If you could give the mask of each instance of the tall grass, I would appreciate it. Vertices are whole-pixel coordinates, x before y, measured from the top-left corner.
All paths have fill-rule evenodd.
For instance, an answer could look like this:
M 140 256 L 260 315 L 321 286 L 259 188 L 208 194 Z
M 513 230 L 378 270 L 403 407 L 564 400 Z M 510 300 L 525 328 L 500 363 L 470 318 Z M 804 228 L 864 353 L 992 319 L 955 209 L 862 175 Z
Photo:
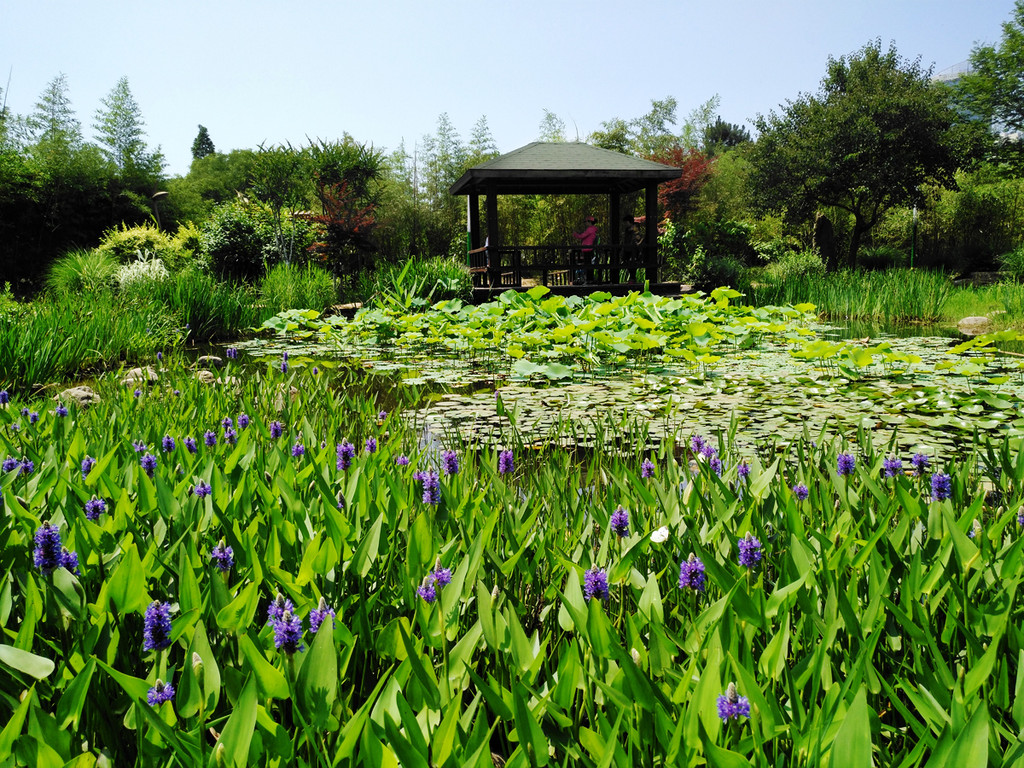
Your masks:
M 113 285 L 120 263 L 114 255 L 104 251 L 79 249 L 67 253 L 52 263 L 45 282 L 46 288 L 54 294 L 65 295 L 95 292 L 108 289 Z
M 327 271 L 314 265 L 279 264 L 273 268 L 260 284 L 259 291 L 261 304 L 275 313 L 288 309 L 314 309 L 322 312 L 337 302 L 338 293 L 334 279 Z
M 220 281 L 210 274 L 199 270 L 187 269 L 154 286 L 152 298 L 160 303 L 168 314 L 177 318 L 180 324 L 187 329 L 189 341 L 211 341 L 236 339 L 274 314 L 270 309 L 259 305 L 256 290 L 243 283 L 230 283 Z
M 403 304 L 408 304 L 407 299 L 417 299 L 414 303 L 423 304 L 454 298 L 468 301 L 472 295 L 472 283 L 467 269 L 461 261 L 452 257 L 436 257 L 424 259 L 414 257 L 402 264 L 379 264 L 375 270 L 360 276 L 356 285 L 354 298 L 367 303 L 373 300 L 398 300 Z

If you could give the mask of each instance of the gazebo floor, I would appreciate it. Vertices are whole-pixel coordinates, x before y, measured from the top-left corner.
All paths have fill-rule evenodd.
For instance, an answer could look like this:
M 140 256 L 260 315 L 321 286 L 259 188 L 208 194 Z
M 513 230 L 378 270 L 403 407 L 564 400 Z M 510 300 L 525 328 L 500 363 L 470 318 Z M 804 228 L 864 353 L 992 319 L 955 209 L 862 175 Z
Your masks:
M 549 286 L 552 295 L 575 296 L 588 295 L 595 292 L 607 292 L 615 296 L 621 296 L 636 291 L 642 291 L 644 286 L 640 283 L 620 283 L 616 284 L 597 284 Z M 473 303 L 478 304 L 491 300 L 508 290 L 514 290 L 524 292 L 537 285 L 537 281 L 524 280 L 522 286 L 484 287 L 473 287 Z M 692 287 L 678 282 L 664 282 L 650 285 L 650 292 L 657 295 L 676 295 L 692 292 Z

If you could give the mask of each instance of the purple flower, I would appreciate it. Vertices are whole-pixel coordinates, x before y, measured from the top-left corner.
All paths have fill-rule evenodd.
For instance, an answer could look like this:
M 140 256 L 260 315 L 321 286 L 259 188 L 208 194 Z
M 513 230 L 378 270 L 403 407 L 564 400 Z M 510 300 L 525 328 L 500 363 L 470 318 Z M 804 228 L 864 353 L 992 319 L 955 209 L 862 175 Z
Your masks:
M 422 499 L 423 503 L 431 505 L 437 505 L 441 500 L 440 492 L 439 475 L 433 471 L 416 473 L 413 478 L 420 480 L 422 484 Z
M 418 596 L 428 603 L 433 603 L 437 597 L 437 592 L 435 584 L 435 578 L 433 573 L 429 573 L 424 577 L 423 581 L 416 591 Z
M 168 647 L 171 643 L 171 634 L 172 628 L 170 616 L 170 604 L 154 601 L 146 608 L 144 626 L 144 651 L 159 650 Z
M 133 393 L 134 398 L 138 399 L 139 398 L 140 398 L 142 393 L 141 389 L 137 388 L 136 388 Z
M 28 459 L 23 457 L 21 461 L 21 465 L 20 474 L 25 475 L 31 474 L 34 470 L 34 462 Z
M 5 405 L 9 404 L 9 392 L 6 390 L 0 390 L 0 405 Z
M 365 448 L 366 452 L 371 454 L 376 452 L 378 446 L 376 438 L 372 437 L 368 437 L 365 442 Z
M 305 646 L 301 643 L 302 637 L 302 620 L 297 616 L 293 615 L 290 610 L 285 610 L 279 619 L 273 623 L 275 647 L 290 655 L 303 650 Z
M 172 452 L 175 448 L 175 441 L 170 435 L 165 435 L 162 440 L 162 447 L 164 452 Z
M 5 474 L 19 468 L 21 464 L 20 460 L 14 457 L 7 457 L 3 462 L 2 467 L 0 467 Z
M 60 565 L 70 572 L 77 575 L 79 572 L 79 562 L 77 553 L 73 551 L 69 551 L 67 548 L 62 546 L 60 556 Z
M 809 496 L 809 489 L 804 483 L 798 483 L 793 486 L 792 491 L 796 499 L 801 502 L 806 500 Z
M 941 501 L 949 498 L 951 494 L 951 479 L 949 475 L 937 472 L 931 476 L 931 487 L 932 497 L 937 501 Z
M 216 433 L 210 430 L 204 431 L 204 444 L 208 447 L 214 447 L 217 442 L 217 438 Z
M 305 449 L 301 442 L 296 441 L 291 450 L 291 454 L 294 458 L 298 458 L 303 456 L 305 452 Z
M 233 445 L 237 443 L 237 433 L 234 428 L 227 428 L 224 433 L 224 439 L 225 443 L 229 445 Z
M 1019 527 L 1024 527 L 1024 505 L 1018 509 L 1017 518 L 1017 523 Z
M 319 375 L 319 368 L 316 366 L 313 367 L 312 372 L 314 376 Z
M 838 455 L 837 460 L 837 473 L 841 476 L 852 475 L 856 465 L 855 457 L 849 453 L 843 452 Z
M 87 478 L 88 474 L 96 463 L 96 460 L 87 455 L 81 460 L 81 473 L 83 481 Z
M 240 413 L 237 418 L 237 425 L 239 429 L 243 430 L 247 429 L 250 423 L 250 417 L 244 413 Z
M 595 596 L 606 601 L 609 597 L 609 590 L 607 576 L 607 572 L 603 569 L 593 567 L 585 572 L 584 577 L 584 595 L 585 599 L 589 600 Z
M 723 469 L 723 463 L 720 458 L 716 455 L 711 456 L 708 462 L 711 469 L 716 475 L 721 476 Z
M 195 454 L 197 451 L 197 444 L 194 438 L 188 436 L 184 439 L 184 443 L 186 448 L 190 454 Z
M 630 520 L 629 513 L 620 505 L 612 514 L 610 518 L 610 529 L 621 538 L 629 535 L 629 524 Z
M 700 454 L 705 446 L 706 442 L 703 436 L 694 434 L 691 438 L 690 443 L 691 451 L 695 454 Z
M 498 458 L 498 470 L 499 474 L 510 474 L 514 472 L 514 453 L 510 450 L 507 449 L 500 452 Z
M 288 369 L 287 357 L 285 352 L 285 356 L 281 361 L 279 366 L 281 373 L 287 373 Z
M 921 477 L 930 465 L 930 458 L 925 454 L 919 453 L 915 453 L 911 460 L 916 476 Z
M 741 480 L 746 480 L 750 473 L 750 465 L 746 461 L 742 461 L 739 465 L 737 470 L 738 476 Z
M 68 416 L 68 411 L 66 407 L 62 404 L 58 404 L 55 409 L 55 413 L 57 416 L 62 418 Z
M 653 477 L 655 469 L 655 464 L 649 459 L 645 458 L 641 465 L 641 478 L 645 479 Z
M 328 616 L 332 619 L 332 628 L 336 614 L 334 609 L 327 605 L 325 599 L 321 597 L 316 608 L 312 609 L 309 615 L 311 633 L 316 634 L 322 623 L 326 620 Z
M 894 457 L 887 457 L 883 460 L 882 471 L 882 476 L 886 478 L 894 478 L 903 474 L 903 469 L 902 462 L 899 458 L 892 456 Z
M 155 707 L 159 706 L 163 703 L 171 700 L 175 694 L 175 689 L 169 682 L 165 684 L 162 680 L 158 679 L 153 687 L 150 688 L 147 694 L 147 701 L 151 706 Z
M 344 440 L 336 445 L 336 470 L 341 471 L 347 470 L 350 467 L 356 452 L 354 446 L 346 440 Z
M 434 579 L 438 588 L 442 588 L 450 584 L 452 577 L 451 569 L 442 567 L 441 568 L 439 561 L 433 572 Z
M 48 522 L 44 522 L 34 535 L 35 547 L 33 554 L 35 566 L 39 569 L 43 576 L 50 576 L 62 563 L 61 553 L 62 549 L 60 534 L 58 528 Z
M 141 453 L 146 451 L 147 447 L 145 442 L 141 441 L 133 441 L 132 444 L 133 448 L 136 453 Z
M 157 361 L 161 363 L 163 359 L 163 355 L 161 351 L 158 351 L 156 355 Z
M 456 475 L 459 471 L 459 461 L 458 456 L 454 450 L 445 450 L 442 454 L 442 468 L 445 475 Z
M 272 421 L 270 425 L 270 436 L 272 439 L 276 439 L 280 438 L 283 434 L 283 424 L 278 421 Z
M 408 466 L 410 462 L 409 457 L 403 454 L 396 457 L 395 462 L 396 466 Z
M 39 418 L 39 413 L 34 411 L 29 414 L 29 420 L 30 424 L 34 424 L 38 422 Z
M 388 412 L 384 410 L 380 410 L 378 414 L 377 419 L 379 424 L 385 421 L 388 416 Z
M 725 693 L 717 698 L 717 707 L 718 715 L 725 723 L 731 719 L 738 720 L 742 717 L 750 717 L 750 705 L 747 697 L 739 696 L 736 688 L 735 683 L 730 682 Z
M 737 545 L 739 552 L 738 559 L 740 564 L 749 568 L 753 567 L 762 559 L 762 546 L 760 541 L 748 532 L 745 537 L 739 540 Z
M 705 567 L 703 563 L 695 554 L 691 553 L 688 559 L 681 563 L 678 584 L 679 588 L 684 589 L 690 589 L 697 592 L 703 592 L 706 587 L 706 578 Z
M 202 480 L 201 480 L 193 487 L 193 494 L 200 498 L 204 498 L 212 494 L 212 488 L 209 484 Z
M 177 397 L 178 396 L 180 396 L 180 390 L 178 389 L 174 389 L 173 391 L 173 395 Z
M 226 348 L 226 355 L 228 359 L 235 360 L 238 358 L 238 352 L 237 348 L 231 347 Z
M 286 598 L 279 592 L 278 592 L 273 600 L 268 607 L 268 623 L 272 624 L 280 620 L 286 612 L 294 612 L 294 606 L 291 600 Z
M 210 559 L 214 566 L 221 572 L 227 572 L 234 566 L 233 551 L 230 546 L 226 546 L 222 538 L 217 545 L 210 551 Z
M 140 462 L 143 469 L 150 478 L 154 477 L 154 473 L 157 466 L 157 457 L 150 453 L 146 453 L 141 457 Z
M 231 417 L 226 417 L 222 420 L 221 424 L 224 430 L 230 429 L 235 425 Z
M 95 521 L 99 518 L 99 515 L 105 512 L 107 507 L 106 502 L 102 499 L 92 496 L 94 497 L 85 503 L 85 514 L 87 519 Z

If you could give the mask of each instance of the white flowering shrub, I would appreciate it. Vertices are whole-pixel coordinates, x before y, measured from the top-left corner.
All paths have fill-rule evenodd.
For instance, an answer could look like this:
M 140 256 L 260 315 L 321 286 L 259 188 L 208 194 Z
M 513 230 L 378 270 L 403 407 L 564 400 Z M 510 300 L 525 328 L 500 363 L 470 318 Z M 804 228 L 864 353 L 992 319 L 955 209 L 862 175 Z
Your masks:
M 161 259 L 157 258 L 143 258 L 122 266 L 118 270 L 115 275 L 115 280 L 121 292 L 135 292 L 145 289 L 153 284 L 162 282 L 169 277 L 169 273 Z

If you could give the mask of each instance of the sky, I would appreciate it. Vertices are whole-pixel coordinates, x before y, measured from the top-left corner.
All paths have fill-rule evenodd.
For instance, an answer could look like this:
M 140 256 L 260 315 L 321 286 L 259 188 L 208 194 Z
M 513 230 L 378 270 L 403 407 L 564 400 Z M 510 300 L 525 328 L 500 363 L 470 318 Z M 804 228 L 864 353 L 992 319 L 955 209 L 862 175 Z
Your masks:
M 13 113 L 29 114 L 48 83 L 62 72 L 67 76 L 69 96 L 87 138 L 92 138 L 96 109 L 121 77 L 126 77 L 144 118 L 149 148 L 161 147 L 169 176 L 187 173 L 199 124 L 205 125 L 218 151 L 341 138 L 345 134 L 389 153 L 403 143 L 410 154 L 445 113 L 465 143 L 483 115 L 501 153 L 537 140 L 545 109 L 563 119 L 569 139 L 583 139 L 613 117 L 629 120 L 649 112 L 652 99 L 676 98 L 680 123 L 697 107 L 717 95 L 721 119 L 751 128 L 754 116 L 779 110 L 786 101 L 817 90 L 829 57 L 846 56 L 876 39 L 937 72 L 964 62 L 977 44 L 997 44 L 1014 7 L 1012 0 L 593 0 L 292 0 L 285 2 L 226 0 L 0 0 L 0 83 Z

